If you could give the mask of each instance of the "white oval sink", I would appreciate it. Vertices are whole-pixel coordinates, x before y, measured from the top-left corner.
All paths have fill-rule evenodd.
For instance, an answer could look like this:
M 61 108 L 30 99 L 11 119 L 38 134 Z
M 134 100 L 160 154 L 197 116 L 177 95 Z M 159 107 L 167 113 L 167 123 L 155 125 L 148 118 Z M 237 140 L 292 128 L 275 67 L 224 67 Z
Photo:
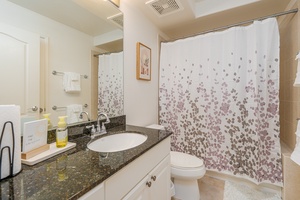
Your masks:
M 90 142 L 87 146 L 90 150 L 98 152 L 116 152 L 126 150 L 140 145 L 146 141 L 147 140 L 147 136 L 142 134 L 131 132 L 123 132 L 125 133 L 120 133 L 112 135 L 102 137 L 94 141 Z

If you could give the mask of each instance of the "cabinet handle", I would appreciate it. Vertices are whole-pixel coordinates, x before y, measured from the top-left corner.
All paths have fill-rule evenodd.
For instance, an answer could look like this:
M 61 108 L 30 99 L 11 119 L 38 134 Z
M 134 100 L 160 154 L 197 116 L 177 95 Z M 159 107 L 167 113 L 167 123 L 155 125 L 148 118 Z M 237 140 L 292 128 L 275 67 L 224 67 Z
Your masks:
M 36 106 L 34 106 L 30 109 L 35 112 L 38 110 L 38 107 Z
M 146 185 L 149 187 L 151 187 L 151 182 L 149 181 L 145 183 L 147 184 Z
M 156 176 L 151 176 L 151 179 L 154 181 L 156 181 Z

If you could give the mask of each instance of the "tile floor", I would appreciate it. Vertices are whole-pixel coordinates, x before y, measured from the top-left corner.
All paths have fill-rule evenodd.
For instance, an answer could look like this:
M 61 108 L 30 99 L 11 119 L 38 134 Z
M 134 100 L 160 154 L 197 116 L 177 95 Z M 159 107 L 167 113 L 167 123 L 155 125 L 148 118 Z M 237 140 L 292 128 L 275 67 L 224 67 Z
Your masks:
M 206 175 L 205 176 L 198 180 L 198 184 L 201 196 L 201 200 L 223 200 L 224 191 L 225 181 Z M 172 200 L 175 200 L 173 197 Z
M 198 183 L 201 196 L 201 200 L 223 200 L 224 189 L 225 181 L 223 180 L 218 179 L 205 175 L 205 176 L 200 179 L 199 179 Z
M 224 195 L 225 181 L 223 181 L 228 179 L 222 179 L 214 178 L 213 176 L 205 175 L 204 177 L 198 180 L 198 183 L 201 196 L 201 200 L 222 200 L 224 199 Z M 273 197 L 277 197 L 276 193 L 281 192 L 275 186 L 274 188 L 270 187 L 271 188 L 265 187 L 263 188 L 256 185 L 248 185 L 250 190 L 251 187 L 253 190 L 257 190 L 258 194 L 256 192 L 256 198 L 263 190 L 267 193 L 273 193 L 275 196 L 272 195 L 273 198 L 270 199 L 278 199 Z M 240 180 L 241 181 L 240 183 L 244 185 L 246 184 L 245 180 L 244 182 Z M 229 180 L 234 182 L 233 180 L 235 179 L 231 178 L 228 178 Z M 300 199 L 300 198 L 290 198 L 293 199 Z M 282 198 L 285 199 L 287 198 Z

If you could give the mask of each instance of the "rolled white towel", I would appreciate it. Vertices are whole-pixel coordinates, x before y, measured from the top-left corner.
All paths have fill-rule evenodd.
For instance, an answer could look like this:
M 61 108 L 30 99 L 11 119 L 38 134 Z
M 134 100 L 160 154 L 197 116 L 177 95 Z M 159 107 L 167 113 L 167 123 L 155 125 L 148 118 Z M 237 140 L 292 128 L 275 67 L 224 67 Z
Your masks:
M 80 114 L 83 110 L 83 106 L 79 104 L 72 104 L 67 106 L 67 122 L 68 124 L 73 123 L 79 122 L 82 121 L 79 117 Z

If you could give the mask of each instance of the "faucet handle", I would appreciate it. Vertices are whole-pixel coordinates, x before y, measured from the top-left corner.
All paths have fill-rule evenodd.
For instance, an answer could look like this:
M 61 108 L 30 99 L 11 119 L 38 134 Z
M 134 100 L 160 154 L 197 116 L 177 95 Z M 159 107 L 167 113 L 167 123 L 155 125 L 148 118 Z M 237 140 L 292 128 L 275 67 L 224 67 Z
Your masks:
M 89 125 L 85 127 L 85 128 L 89 129 L 93 127 L 92 125 Z
M 93 133 L 91 134 L 96 133 L 96 130 L 94 125 L 92 125 L 92 128 L 91 133 Z
M 106 132 L 106 126 L 105 128 L 104 124 L 103 122 L 101 129 L 102 132 Z
M 100 132 L 101 130 L 101 126 L 98 124 L 97 123 L 95 130 L 97 131 L 95 132 Z

